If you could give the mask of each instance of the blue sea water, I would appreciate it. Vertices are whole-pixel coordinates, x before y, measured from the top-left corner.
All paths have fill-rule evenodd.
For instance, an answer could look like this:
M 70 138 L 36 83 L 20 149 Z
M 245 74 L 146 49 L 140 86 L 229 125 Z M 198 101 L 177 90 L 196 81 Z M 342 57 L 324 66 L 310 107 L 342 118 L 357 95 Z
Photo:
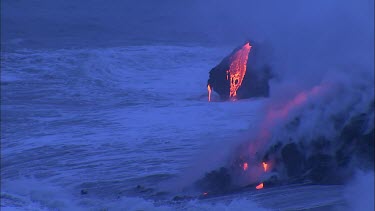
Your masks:
M 195 200 L 179 203 L 172 201 L 173 195 L 184 195 L 184 192 L 173 191 L 163 194 L 158 192 L 172 189 L 168 185 L 187 182 L 177 180 L 182 173 L 192 172 L 192 180 L 221 164 L 227 149 L 245 137 L 248 130 L 252 128 L 257 113 L 262 106 L 264 99 L 255 99 L 232 102 L 207 102 L 206 84 L 209 70 L 219 62 L 232 49 L 224 47 L 214 47 L 167 45 L 135 45 L 118 47 L 62 49 L 24 49 L 2 52 L 1 64 L 1 210 L 334 210 L 351 209 L 351 201 L 357 201 L 353 196 L 347 197 L 347 186 L 291 186 L 250 192 L 204 200 Z M 154 190 L 149 192 L 136 191 L 137 185 Z M 367 184 L 353 185 L 353 190 L 362 190 Z M 81 190 L 86 190 L 87 194 L 81 194 Z
M 374 33 L 373 0 L 295 1 L 196 1 L 145 0 L 141 1 L 65 0 L 1 0 L 1 210 L 242 210 L 373 210 L 374 194 L 374 172 L 359 172 L 349 184 L 326 186 L 298 185 L 262 189 L 201 200 L 196 199 L 180 202 L 173 201 L 173 196 L 200 195 L 185 189 L 207 172 L 223 165 L 233 149 L 253 132 L 267 99 L 261 98 L 228 102 L 207 101 L 207 73 L 245 39 L 268 43 L 273 50 L 270 61 L 278 62 L 277 71 L 283 72 L 277 80 L 291 82 L 294 87 L 312 87 L 319 83 L 322 76 L 327 74 L 336 79 L 341 77 L 337 72 L 344 72 L 349 69 L 356 73 L 370 72 L 373 77 Z M 354 89 L 353 84 L 366 87 L 370 81 L 365 73 L 365 82 L 353 80 L 360 74 L 349 75 L 342 80 L 348 90 Z M 281 98 L 285 90 L 281 90 L 277 97 Z M 367 89 L 362 95 L 369 96 Z
M 7 206 L 30 206 L 22 197 L 29 199 L 43 189 L 58 188 L 55 193 L 46 193 L 50 198 L 62 194 L 70 196 L 76 201 L 103 198 L 111 199 L 126 196 L 128 192 L 138 184 L 148 187 L 153 187 L 161 181 L 169 179 L 188 166 L 190 160 L 201 146 L 222 141 L 236 131 L 247 128 L 253 106 L 247 102 L 230 105 L 226 103 L 208 103 L 205 88 L 209 68 L 220 60 L 224 49 L 174 46 L 128 46 L 115 48 L 60 50 L 23 50 L 2 53 L 2 76 L 1 80 L 2 96 L 2 193 Z M 86 189 L 89 193 L 87 197 L 80 196 L 80 189 Z M 37 201 L 42 207 L 51 208 L 43 201 Z M 235 120 L 235 124 L 227 124 L 231 119 Z M 19 190 L 14 190 L 15 186 L 21 186 Z M 65 200 L 57 196 L 58 200 Z

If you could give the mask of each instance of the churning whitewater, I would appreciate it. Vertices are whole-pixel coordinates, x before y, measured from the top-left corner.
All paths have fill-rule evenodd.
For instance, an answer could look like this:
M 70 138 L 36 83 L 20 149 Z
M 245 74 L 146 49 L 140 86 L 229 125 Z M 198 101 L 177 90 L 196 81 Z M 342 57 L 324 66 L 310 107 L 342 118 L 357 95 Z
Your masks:
M 350 209 L 357 204 L 366 205 L 346 193 L 366 191 L 371 183 L 371 174 L 358 172 L 358 181 L 369 181 L 369 183 L 355 182 L 349 186 L 334 185 L 330 186 L 292 185 L 283 187 L 258 190 L 201 200 L 196 199 L 179 202 L 172 200 L 175 195 L 188 194 L 179 192 L 180 188 L 192 183 L 207 172 L 223 164 L 231 150 L 244 140 L 255 124 L 257 116 L 264 104 L 264 98 L 258 98 L 233 102 L 214 102 L 219 97 L 212 93 L 211 102 L 207 100 L 207 84 L 208 70 L 218 63 L 232 49 L 194 46 L 160 46 L 134 46 L 94 49 L 50 50 L 22 50 L 3 52 L 1 56 L 2 75 L 1 80 L 2 141 L 1 204 L 3 210 L 214 210 L 265 210 L 270 209 L 295 210 L 312 208 L 321 209 L 325 208 Z M 181 182 L 181 173 L 185 179 Z
M 0 8 L 1 68 L 1 210 L 130 210 L 283 210 L 374 211 L 374 205 L 374 25 L 374 0 L 266 1 L 244 0 L 132 1 L 114 0 L 110 2 L 99 0 L 2 0 Z
M 191 166 L 191 159 L 198 154 L 201 148 L 234 141 L 233 135 L 246 130 L 262 100 L 245 101 L 236 103 L 208 103 L 205 87 L 209 68 L 219 61 L 228 49 L 197 47 L 163 46 L 131 46 L 102 49 L 52 50 L 21 50 L 13 52 L 4 52 L 1 59 L 2 73 L 1 83 L 2 93 L 2 147 L 2 204 L 3 208 L 34 209 L 84 209 L 94 208 L 145 209 L 154 205 L 140 198 L 159 198 L 134 190 L 137 185 L 147 188 L 156 188 L 159 183 L 172 178 L 178 173 Z M 166 207 L 173 209 L 172 205 L 167 203 Z M 81 196 L 81 190 L 88 192 Z

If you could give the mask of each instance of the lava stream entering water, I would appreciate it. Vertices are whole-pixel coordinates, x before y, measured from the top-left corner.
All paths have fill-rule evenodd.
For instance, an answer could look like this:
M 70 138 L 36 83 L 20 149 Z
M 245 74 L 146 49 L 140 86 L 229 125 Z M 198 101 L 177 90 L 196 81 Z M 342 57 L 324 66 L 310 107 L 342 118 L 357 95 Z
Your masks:
M 208 84 L 207 88 L 208 90 L 208 102 L 212 101 L 211 100 L 211 96 L 212 90 L 210 85 Z

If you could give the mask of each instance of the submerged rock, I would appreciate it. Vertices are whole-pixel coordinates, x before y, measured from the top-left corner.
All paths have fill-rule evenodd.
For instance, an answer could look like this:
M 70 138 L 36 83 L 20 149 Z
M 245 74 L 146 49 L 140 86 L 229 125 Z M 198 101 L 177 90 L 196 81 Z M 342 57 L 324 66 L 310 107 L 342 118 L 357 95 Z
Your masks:
M 88 190 L 84 189 L 83 189 L 80 191 L 81 195 L 85 195 L 88 194 Z

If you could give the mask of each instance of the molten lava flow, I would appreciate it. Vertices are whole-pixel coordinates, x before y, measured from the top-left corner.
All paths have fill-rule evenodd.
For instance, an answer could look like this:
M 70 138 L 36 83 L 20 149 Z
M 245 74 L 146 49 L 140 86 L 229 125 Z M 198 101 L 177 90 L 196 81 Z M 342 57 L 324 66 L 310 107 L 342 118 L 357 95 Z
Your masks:
M 257 186 L 256 187 L 257 191 L 258 190 L 263 188 L 264 187 L 263 183 L 261 183 Z
M 299 93 L 292 98 L 287 101 L 275 106 L 274 104 L 267 108 L 267 112 L 264 118 L 260 124 L 256 134 L 254 138 L 249 144 L 247 149 L 250 157 L 255 157 L 256 153 L 265 149 L 267 143 L 272 137 L 272 129 L 278 125 L 278 123 L 284 120 L 288 120 L 287 118 L 291 113 L 294 110 L 308 103 L 312 99 L 317 96 L 325 94 L 329 89 L 332 85 L 324 83 L 314 87 L 312 89 L 299 92 Z M 272 161 L 262 162 L 263 171 L 262 174 L 273 169 L 273 165 Z M 263 184 L 259 184 L 257 187 L 261 188 Z
M 245 162 L 243 165 L 243 169 L 245 172 L 248 168 L 248 163 Z
M 325 89 L 327 88 L 326 85 L 319 85 L 314 87 L 311 90 L 303 91 L 296 95 L 295 97 L 280 108 L 271 108 L 266 117 L 264 124 L 266 124 L 268 128 L 271 124 L 272 123 L 279 119 L 283 119 L 288 116 L 291 110 L 305 103 L 309 98 L 310 97 L 314 96 L 320 93 Z
M 227 81 L 228 79 L 228 72 L 229 70 L 230 79 L 229 77 L 230 83 L 230 98 L 232 99 L 236 97 L 238 88 L 241 86 L 244 76 L 246 72 L 247 66 L 248 57 L 251 47 L 249 43 L 247 43 L 231 57 L 231 63 L 228 71 L 227 72 Z
M 265 162 L 262 163 L 263 167 L 265 173 L 267 170 L 268 164 Z
M 257 136 L 257 141 L 253 143 L 252 148 L 259 149 L 263 145 L 265 141 L 269 139 L 271 135 L 270 130 L 277 122 L 281 120 L 286 118 L 293 109 L 297 108 L 305 103 L 309 98 L 317 95 L 322 93 L 327 87 L 326 83 L 315 87 L 310 90 L 304 91 L 301 92 L 292 99 L 284 104 L 283 106 L 279 107 L 270 107 L 263 122 L 261 123 L 258 135 Z
M 208 102 L 212 101 L 211 100 L 211 96 L 212 90 L 210 85 L 209 83 L 207 87 L 208 91 Z

